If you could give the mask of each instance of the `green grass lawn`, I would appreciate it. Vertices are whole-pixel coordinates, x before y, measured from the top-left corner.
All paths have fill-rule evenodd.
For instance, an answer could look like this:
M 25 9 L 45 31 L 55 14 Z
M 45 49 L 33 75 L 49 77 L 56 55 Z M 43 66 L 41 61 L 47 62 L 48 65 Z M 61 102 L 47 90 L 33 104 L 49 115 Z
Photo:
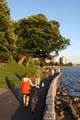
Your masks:
M 2 67 L 0 69 L 0 87 L 5 88 L 11 87 L 12 86 L 16 86 L 21 84 L 21 80 L 23 76 L 25 73 L 25 72 L 29 72 L 32 78 L 34 74 L 34 70 L 36 66 L 32 65 L 31 65 L 28 67 L 22 66 L 24 65 L 18 66 L 18 64 L 14 61 L 12 61 L 6 64 Z

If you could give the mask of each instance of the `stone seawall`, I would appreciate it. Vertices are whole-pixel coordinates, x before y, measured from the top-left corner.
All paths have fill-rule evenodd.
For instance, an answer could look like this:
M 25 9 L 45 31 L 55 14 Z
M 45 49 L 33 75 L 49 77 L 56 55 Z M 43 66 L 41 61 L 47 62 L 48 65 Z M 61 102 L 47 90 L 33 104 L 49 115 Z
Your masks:
M 43 120 L 56 120 L 55 107 L 55 100 L 57 89 L 59 85 L 60 81 L 60 78 L 62 74 L 61 73 L 57 76 L 56 77 L 56 78 L 52 80 L 52 81 L 48 90 L 47 96 L 46 97 L 45 106 L 44 113 Z

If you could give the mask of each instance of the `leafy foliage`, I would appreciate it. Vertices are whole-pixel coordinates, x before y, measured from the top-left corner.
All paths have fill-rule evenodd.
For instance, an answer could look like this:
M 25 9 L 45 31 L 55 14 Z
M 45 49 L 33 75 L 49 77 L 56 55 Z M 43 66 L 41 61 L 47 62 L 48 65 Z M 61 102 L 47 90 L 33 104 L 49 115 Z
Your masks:
M 14 28 L 12 20 L 10 18 L 10 10 L 8 6 L 6 1 L 4 0 L 0 0 L 0 54 L 1 52 L 0 57 L 1 59 L 5 57 L 6 59 L 6 56 L 9 56 L 10 59 L 12 56 L 13 49 L 16 49 L 14 47 L 15 37 L 14 32 Z
M 66 48 L 70 43 L 70 40 L 63 37 L 60 33 L 59 28 L 60 26 L 58 22 L 53 20 L 52 21 L 48 21 L 48 19 L 44 16 L 46 15 L 40 14 L 36 15 L 34 15 L 27 18 L 21 19 L 17 22 L 16 21 L 15 28 L 15 33 L 18 37 L 17 44 L 18 49 L 18 53 L 26 54 L 33 57 L 37 56 L 38 57 L 46 57 L 50 52 L 55 51 L 56 54 L 61 50 Z

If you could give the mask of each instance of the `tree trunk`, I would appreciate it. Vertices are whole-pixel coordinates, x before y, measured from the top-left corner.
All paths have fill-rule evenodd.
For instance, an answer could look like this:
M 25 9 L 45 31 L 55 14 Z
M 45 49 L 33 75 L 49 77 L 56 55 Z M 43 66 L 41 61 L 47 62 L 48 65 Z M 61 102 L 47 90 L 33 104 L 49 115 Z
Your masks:
M 26 56 L 24 56 L 20 58 L 18 62 L 19 67 L 23 62 L 25 60 Z
M 26 59 L 26 67 L 28 67 L 30 63 L 31 58 L 28 56 Z

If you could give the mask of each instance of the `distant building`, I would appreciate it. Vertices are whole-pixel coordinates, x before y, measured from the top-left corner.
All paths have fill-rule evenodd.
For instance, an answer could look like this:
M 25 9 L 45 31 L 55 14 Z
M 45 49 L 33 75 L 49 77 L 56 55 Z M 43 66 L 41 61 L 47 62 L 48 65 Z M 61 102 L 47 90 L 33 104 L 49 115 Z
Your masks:
M 67 63 L 67 58 L 63 56 L 59 58 L 59 63 L 62 64 L 67 64 L 68 62 Z

